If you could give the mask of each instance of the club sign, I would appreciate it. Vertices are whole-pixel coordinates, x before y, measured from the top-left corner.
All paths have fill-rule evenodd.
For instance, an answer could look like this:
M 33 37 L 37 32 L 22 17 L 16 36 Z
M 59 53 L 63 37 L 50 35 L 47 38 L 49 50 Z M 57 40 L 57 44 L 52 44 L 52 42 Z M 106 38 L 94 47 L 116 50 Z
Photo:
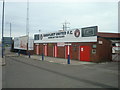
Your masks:
M 50 33 L 42 34 L 35 34 L 34 37 L 34 42 L 37 43 L 47 43 L 62 42 L 97 42 L 97 33 L 96 35 L 97 31 L 97 27 L 87 27 L 85 28 L 74 29 L 67 31 L 62 31 Z

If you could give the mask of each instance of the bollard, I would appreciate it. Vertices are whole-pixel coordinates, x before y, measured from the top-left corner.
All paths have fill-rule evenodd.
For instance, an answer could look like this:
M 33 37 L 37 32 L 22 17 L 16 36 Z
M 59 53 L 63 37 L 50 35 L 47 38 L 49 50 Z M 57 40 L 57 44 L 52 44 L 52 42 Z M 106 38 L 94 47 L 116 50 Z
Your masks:
M 5 59 L 5 55 L 2 59 L 2 66 L 5 66 L 6 64 Z
M 70 64 L 70 55 L 68 55 L 68 64 Z
M 18 56 L 20 56 L 20 49 L 18 52 Z
M 44 59 L 44 54 L 42 52 L 42 62 Z
M 20 56 L 20 52 L 18 52 L 18 56 Z
M 30 59 L 31 55 L 30 52 L 28 54 Z

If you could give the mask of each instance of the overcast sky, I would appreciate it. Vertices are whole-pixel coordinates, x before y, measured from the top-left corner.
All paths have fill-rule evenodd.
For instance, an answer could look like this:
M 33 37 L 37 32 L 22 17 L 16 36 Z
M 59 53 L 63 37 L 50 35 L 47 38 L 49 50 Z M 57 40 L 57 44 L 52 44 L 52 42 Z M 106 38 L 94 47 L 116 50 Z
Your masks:
M 116 2 L 74 2 L 75 1 L 69 2 L 56 2 L 50 1 L 52 2 L 29 2 L 29 31 L 31 36 L 33 36 L 34 33 L 39 33 L 39 28 L 41 31 L 41 33 L 44 33 L 57 31 L 62 29 L 62 24 L 66 21 L 70 23 L 69 25 L 70 29 L 76 28 L 80 28 L 92 26 L 98 26 L 99 32 L 110 32 L 117 33 L 118 31 L 118 3 Z M 5 27 L 4 36 L 10 36 L 10 21 L 12 24 L 12 35 L 13 37 L 17 37 L 26 35 L 26 19 L 27 3 L 25 2 L 6 2 L 5 5 Z M 2 1 L 0 1 L 0 29 L 1 31 L 2 13 Z

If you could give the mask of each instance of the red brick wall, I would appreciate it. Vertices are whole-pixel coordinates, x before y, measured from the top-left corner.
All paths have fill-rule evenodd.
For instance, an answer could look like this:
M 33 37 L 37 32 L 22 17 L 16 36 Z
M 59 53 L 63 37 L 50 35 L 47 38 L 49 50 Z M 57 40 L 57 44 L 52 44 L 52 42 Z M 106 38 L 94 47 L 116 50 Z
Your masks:
M 107 61 L 111 61 L 112 59 L 112 48 L 111 41 L 107 40 L 103 38 L 98 38 L 98 42 L 91 43 L 93 42 L 87 43 L 71 43 L 73 44 L 69 47 L 71 47 L 70 52 L 72 53 L 71 55 L 71 59 L 78 60 L 80 59 L 80 52 L 79 54 L 80 50 L 80 46 L 89 46 L 91 47 L 90 54 L 90 60 L 94 62 Z M 57 57 L 61 58 L 65 58 L 65 46 L 63 47 L 58 46 L 57 49 Z M 56 44 L 54 43 L 50 43 L 48 44 L 47 45 L 47 55 L 53 57 L 53 51 L 54 53 L 53 49 Z M 40 44 L 40 55 L 42 54 L 43 50 L 43 44 Z M 92 53 L 92 49 L 96 50 L 96 53 L 94 54 Z M 34 43 L 34 53 L 36 52 L 35 45 Z M 103 43 L 104 44 L 99 44 L 99 41 L 102 41 Z M 93 44 L 97 46 L 96 48 L 93 48 Z
M 88 46 L 92 47 L 93 43 L 72 43 L 72 59 L 79 60 L 80 58 L 80 46 Z M 91 52 L 90 55 L 91 57 Z M 91 59 L 91 58 L 90 57 L 90 59 Z
M 48 51 L 47 55 L 53 57 L 53 52 L 54 44 L 53 43 L 49 43 L 48 46 Z
M 40 54 L 41 56 L 44 51 L 43 44 L 40 44 L 40 50 L 39 48 Z
M 59 58 L 65 58 L 65 47 L 59 47 L 58 45 L 58 49 L 57 47 L 58 51 L 57 54 Z
M 111 61 L 112 59 L 112 46 L 111 41 L 107 40 L 103 38 L 98 38 L 97 47 L 97 54 L 95 59 L 99 61 Z M 99 44 L 99 41 L 102 41 L 103 43 L 104 44 Z

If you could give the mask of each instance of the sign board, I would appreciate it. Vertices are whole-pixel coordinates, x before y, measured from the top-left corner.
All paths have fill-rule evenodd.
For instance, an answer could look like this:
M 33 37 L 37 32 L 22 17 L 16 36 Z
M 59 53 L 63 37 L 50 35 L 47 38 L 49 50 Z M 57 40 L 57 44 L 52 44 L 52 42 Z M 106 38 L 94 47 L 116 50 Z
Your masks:
M 65 43 L 65 45 L 73 45 L 70 43 Z
M 27 50 L 27 42 L 28 44 L 28 50 L 33 50 L 33 46 L 34 40 L 33 39 L 29 39 L 29 43 L 28 40 L 28 36 L 23 36 L 21 37 L 15 37 L 14 40 L 14 49 L 16 49 Z
M 97 26 L 93 26 L 95 27 L 88 27 L 80 29 L 82 30 L 82 37 L 87 37 L 96 36 L 97 34 Z
M 98 41 L 99 44 L 103 44 L 103 41 Z
M 20 43 L 20 49 L 27 50 L 27 44 L 28 40 L 27 42 L 28 38 L 27 36 L 21 36 L 23 37 L 19 37 Z
M 63 42 L 59 42 L 58 41 L 57 46 L 65 46 L 65 43 Z
M 14 40 L 14 49 L 18 49 L 27 50 L 27 43 L 28 37 L 27 36 L 23 36 L 21 37 L 15 37 Z
M 93 44 L 93 48 L 97 48 L 97 45 L 95 44 Z
M 6 44 L 11 44 L 12 42 L 12 37 L 3 37 L 3 43 Z
M 19 49 L 20 47 L 20 41 L 19 37 L 15 37 L 17 38 L 14 38 L 14 49 Z
M 95 33 L 93 34 L 92 35 L 92 31 L 93 30 L 93 32 L 96 31 L 97 31 L 96 25 L 95 27 L 93 27 L 92 28 L 94 28 L 94 29 L 89 29 L 87 31 L 91 32 L 91 34 L 87 36 L 83 35 L 83 29 L 75 29 L 67 31 L 62 31 L 50 33 L 44 34 L 40 34 L 39 37 L 39 41 L 37 37 L 37 41 L 35 37 L 37 36 L 35 34 L 34 36 L 34 43 L 51 43 L 66 42 L 97 42 L 97 34 Z M 92 27 L 86 27 L 89 28 L 91 28 Z

